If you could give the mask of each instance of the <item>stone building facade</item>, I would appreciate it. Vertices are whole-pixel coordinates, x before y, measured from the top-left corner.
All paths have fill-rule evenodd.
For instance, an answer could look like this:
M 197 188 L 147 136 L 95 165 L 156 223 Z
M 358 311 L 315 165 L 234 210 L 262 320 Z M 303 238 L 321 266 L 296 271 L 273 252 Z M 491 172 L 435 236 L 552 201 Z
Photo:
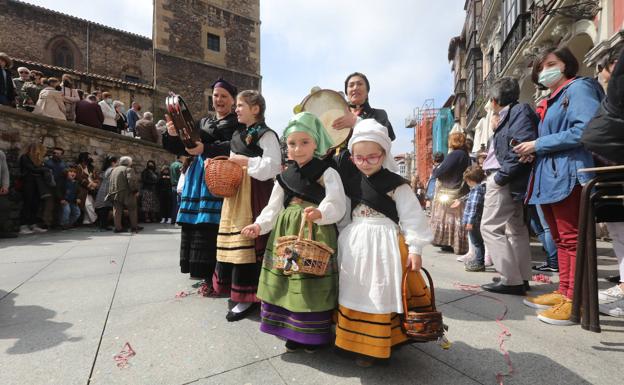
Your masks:
M 624 0 L 465 0 L 466 19 L 461 34 L 450 41 L 449 58 L 453 63 L 456 90 L 465 93 L 465 117 L 461 126 L 470 133 L 485 116 L 484 106 L 487 101 L 487 89 L 497 79 L 504 76 L 512 76 L 519 80 L 521 88 L 520 101 L 533 103 L 545 96 L 531 81 L 531 64 L 540 50 L 549 46 L 568 46 L 580 63 L 579 76 L 596 76 L 596 65 L 606 53 L 624 40 Z
M 164 98 L 170 90 L 184 96 L 193 114 L 198 117 L 207 113 L 211 105 L 209 85 L 220 76 L 230 80 L 241 89 L 260 89 L 260 37 L 259 0 L 154 0 L 153 39 L 120 30 L 37 6 L 13 0 L 0 0 L 0 50 L 14 58 L 16 64 L 39 70 L 48 76 L 59 76 L 65 73 L 72 74 L 79 87 L 86 91 L 100 90 L 112 92 L 115 98 L 129 106 L 132 101 L 138 101 L 144 105 L 144 110 L 154 111 L 158 119 L 164 112 Z
M 207 113 L 212 107 L 211 100 L 212 90 L 210 86 L 220 75 L 235 84 L 240 89 L 260 89 L 260 33 L 259 0 L 208 0 L 192 1 L 156 0 L 154 4 L 154 59 L 156 99 L 161 101 L 171 89 L 184 97 L 192 112 L 202 115 Z

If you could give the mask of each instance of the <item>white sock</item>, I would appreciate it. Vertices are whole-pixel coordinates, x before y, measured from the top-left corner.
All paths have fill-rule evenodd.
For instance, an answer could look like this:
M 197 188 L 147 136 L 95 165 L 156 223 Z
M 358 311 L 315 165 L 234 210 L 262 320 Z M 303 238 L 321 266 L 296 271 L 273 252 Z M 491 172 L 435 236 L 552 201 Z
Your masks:
M 240 302 L 242 303 L 237 303 L 237 305 L 233 307 L 231 311 L 235 313 L 239 313 L 244 311 L 248 309 L 253 303 L 251 302 Z

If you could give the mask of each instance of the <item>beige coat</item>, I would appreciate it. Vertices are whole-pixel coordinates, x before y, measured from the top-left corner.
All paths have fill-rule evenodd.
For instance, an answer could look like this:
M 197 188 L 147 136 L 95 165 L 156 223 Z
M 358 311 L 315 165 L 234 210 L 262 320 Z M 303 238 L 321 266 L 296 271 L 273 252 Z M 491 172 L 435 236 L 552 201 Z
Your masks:
M 64 98 L 61 92 L 51 87 L 46 87 L 41 92 L 33 113 L 58 119 L 66 120 Z
M 109 179 L 108 193 L 107 200 L 124 202 L 133 193 L 139 192 L 139 181 L 136 176 L 135 176 L 131 167 L 121 165 L 114 168 L 111 173 Z

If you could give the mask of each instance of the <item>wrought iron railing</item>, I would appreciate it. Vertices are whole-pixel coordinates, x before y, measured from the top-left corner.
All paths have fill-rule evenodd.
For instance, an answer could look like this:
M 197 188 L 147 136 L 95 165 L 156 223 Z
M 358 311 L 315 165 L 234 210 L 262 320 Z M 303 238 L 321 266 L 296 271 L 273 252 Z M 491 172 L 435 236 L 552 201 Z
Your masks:
M 500 51 L 501 68 L 504 68 L 513 56 L 517 49 L 527 36 L 526 37 L 527 26 L 530 22 L 531 18 L 529 13 L 524 13 L 519 16 L 513 26 L 510 32 L 506 37 Z
M 469 124 L 475 119 L 479 118 L 483 109 L 484 104 L 488 101 L 488 92 L 493 83 L 499 78 L 502 70 L 501 59 L 499 56 L 492 64 L 488 73 L 475 91 L 474 95 L 467 110 L 467 117 Z

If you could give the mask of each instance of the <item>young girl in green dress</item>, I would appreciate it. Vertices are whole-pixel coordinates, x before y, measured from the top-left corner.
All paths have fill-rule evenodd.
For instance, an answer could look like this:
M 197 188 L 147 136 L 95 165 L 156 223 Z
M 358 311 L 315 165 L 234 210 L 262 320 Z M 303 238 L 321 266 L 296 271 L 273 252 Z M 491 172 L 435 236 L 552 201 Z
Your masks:
M 287 143 L 289 162 L 286 170 L 277 177 L 268 204 L 252 225 L 245 227 L 241 233 L 251 238 L 271 232 L 263 262 L 257 296 L 262 302 L 260 327 L 262 331 L 285 339 L 288 352 L 301 348 L 312 352 L 317 346 L 330 344 L 332 315 L 337 303 L 337 292 L 338 274 L 334 254 L 324 276 L 301 274 L 284 275 L 284 271 L 274 268 L 274 257 L 275 241 L 282 236 L 298 234 L 302 220 L 313 221 L 313 239 L 325 243 L 336 251 L 337 245 L 337 231 L 334 224 L 342 218 L 346 209 L 345 193 L 339 174 L 319 158 L 331 146 L 332 142 L 319 119 L 311 113 L 303 112 L 292 117 L 284 133 Z

